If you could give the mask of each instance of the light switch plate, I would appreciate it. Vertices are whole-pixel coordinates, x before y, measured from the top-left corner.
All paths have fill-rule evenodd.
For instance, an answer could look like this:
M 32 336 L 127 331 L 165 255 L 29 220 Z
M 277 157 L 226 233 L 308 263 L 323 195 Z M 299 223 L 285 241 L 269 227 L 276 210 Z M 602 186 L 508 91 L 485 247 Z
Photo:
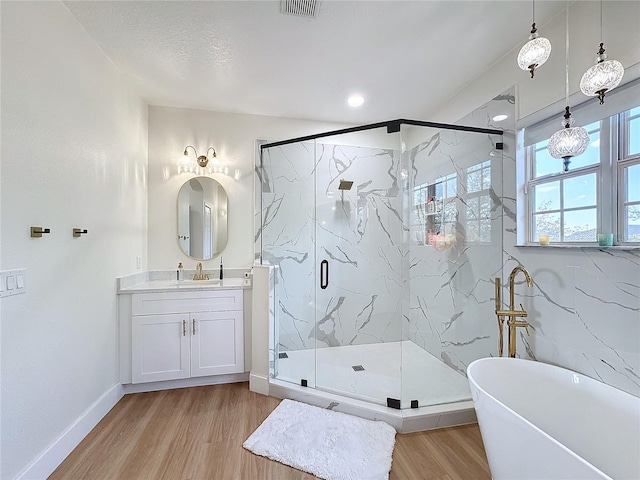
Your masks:
M 26 269 L 18 269 L 14 270 L 0 271 L 0 297 L 7 297 L 26 293 Z

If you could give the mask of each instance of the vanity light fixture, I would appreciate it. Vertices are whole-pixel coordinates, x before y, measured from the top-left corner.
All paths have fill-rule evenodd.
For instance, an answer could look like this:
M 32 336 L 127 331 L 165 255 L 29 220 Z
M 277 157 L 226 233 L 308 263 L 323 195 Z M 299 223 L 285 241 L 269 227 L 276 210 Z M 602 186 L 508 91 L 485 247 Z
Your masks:
M 604 104 L 605 93 L 617 87 L 621 81 L 624 74 L 624 68 L 620 62 L 616 60 L 607 60 L 607 56 L 605 52 L 603 38 L 603 27 L 602 0 L 600 1 L 600 47 L 597 53 L 595 65 L 591 66 L 583 75 L 580 82 L 580 88 L 583 93 L 588 96 L 597 96 L 601 105 Z
M 532 78 L 533 78 L 535 69 L 544 64 L 549 57 L 551 50 L 551 45 L 548 39 L 538 36 L 535 20 L 535 1 L 532 0 L 533 19 L 532 28 L 530 33 L 529 40 L 521 49 L 517 58 L 517 63 L 522 70 L 529 70 Z
M 202 175 L 221 174 L 232 177 L 238 182 L 242 176 L 242 170 L 237 168 L 234 169 L 228 165 L 223 164 L 220 160 L 214 147 L 207 148 L 207 155 L 198 155 L 195 147 L 188 145 L 184 150 L 183 155 L 177 163 L 178 173 L 191 173 L 197 175 Z M 187 149 L 192 149 L 195 154 L 196 161 L 194 162 Z M 211 150 L 212 154 L 208 155 Z
M 552 135 L 548 144 L 548 150 L 552 157 L 558 159 L 563 159 L 564 167 L 564 172 L 568 172 L 571 158 L 581 155 L 587 149 L 590 140 L 587 131 L 582 127 L 573 127 L 574 120 L 571 116 L 569 102 L 569 9 L 567 9 L 566 24 L 566 58 L 565 81 L 565 93 L 566 105 L 562 123 L 563 128 Z
M 182 158 L 178 162 L 178 173 L 182 173 L 186 172 L 193 173 L 197 173 L 197 167 L 200 167 L 209 170 L 209 173 L 214 173 L 215 169 L 211 167 L 207 168 L 210 161 L 208 155 L 210 150 L 213 152 L 211 156 L 212 161 L 217 157 L 216 151 L 213 147 L 209 147 L 206 152 L 206 155 L 198 155 L 197 151 L 194 146 L 189 145 L 185 147 Z M 196 162 L 193 162 L 188 153 L 189 147 L 193 150 L 196 157 Z

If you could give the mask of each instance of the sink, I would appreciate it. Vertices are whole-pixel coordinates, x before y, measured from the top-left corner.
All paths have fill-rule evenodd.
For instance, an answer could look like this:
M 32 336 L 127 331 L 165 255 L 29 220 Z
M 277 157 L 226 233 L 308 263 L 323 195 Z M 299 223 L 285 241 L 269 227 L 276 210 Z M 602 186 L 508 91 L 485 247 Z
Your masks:
M 206 286 L 216 285 L 220 283 L 220 279 L 212 279 L 208 280 L 188 280 L 178 281 L 174 282 L 175 286 L 179 286 L 183 285 L 194 286 L 202 285 L 203 287 Z

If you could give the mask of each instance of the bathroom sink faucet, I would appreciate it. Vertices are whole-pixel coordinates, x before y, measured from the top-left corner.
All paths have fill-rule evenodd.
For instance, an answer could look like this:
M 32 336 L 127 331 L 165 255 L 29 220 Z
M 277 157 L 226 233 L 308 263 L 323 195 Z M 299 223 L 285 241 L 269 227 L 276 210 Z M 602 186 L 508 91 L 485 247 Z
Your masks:
M 193 280 L 209 280 L 209 276 L 207 274 L 203 274 L 203 267 L 201 262 L 199 262 L 196 267 L 196 273 L 193 278 Z
M 505 317 L 507 317 L 508 332 L 509 336 L 508 347 L 508 355 L 513 358 L 516 354 L 516 331 L 518 327 L 524 327 L 529 335 L 528 325 L 530 324 L 524 320 L 518 320 L 518 318 L 525 318 L 528 314 L 520 303 L 520 310 L 515 310 L 515 294 L 514 290 L 515 282 L 515 278 L 518 272 L 522 272 L 529 287 L 533 286 L 533 281 L 528 271 L 523 267 L 519 265 L 512 270 L 509 277 L 509 291 L 510 295 L 509 310 L 501 310 L 502 303 L 501 299 L 500 278 L 495 278 L 495 312 L 498 318 L 499 332 L 499 337 L 498 354 L 502 357 L 503 349 L 503 326 Z

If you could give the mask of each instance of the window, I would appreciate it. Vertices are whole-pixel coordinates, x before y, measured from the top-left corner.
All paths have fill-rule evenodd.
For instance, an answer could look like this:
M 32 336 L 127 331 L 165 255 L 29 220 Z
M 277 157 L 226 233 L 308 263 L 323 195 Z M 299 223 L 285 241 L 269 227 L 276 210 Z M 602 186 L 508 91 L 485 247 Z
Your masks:
M 526 149 L 527 176 L 525 190 L 527 197 L 528 241 L 537 243 L 540 235 L 548 235 L 552 243 L 580 244 L 596 242 L 598 233 L 613 232 L 618 244 L 640 242 L 640 106 L 584 126 L 590 137 L 590 143 L 584 154 L 571 160 L 569 172 L 562 173 L 562 161 L 552 158 L 547 150 L 548 138 L 531 143 Z

